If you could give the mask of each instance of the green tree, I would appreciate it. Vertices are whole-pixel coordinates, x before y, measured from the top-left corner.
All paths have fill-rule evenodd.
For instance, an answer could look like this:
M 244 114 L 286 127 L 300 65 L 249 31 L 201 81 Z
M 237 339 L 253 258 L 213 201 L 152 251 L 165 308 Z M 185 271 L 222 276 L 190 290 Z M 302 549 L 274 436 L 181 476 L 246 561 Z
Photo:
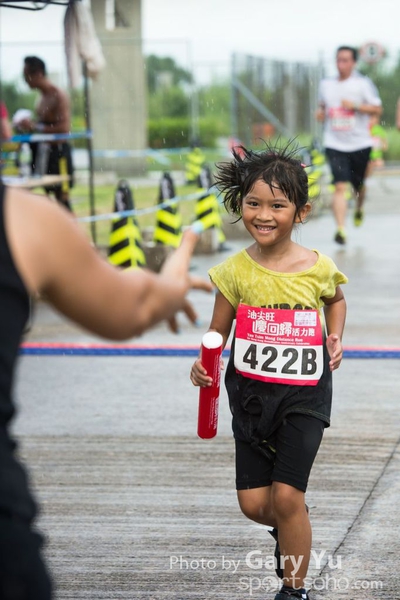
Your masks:
M 400 81 L 400 53 L 396 64 L 391 66 L 388 61 L 389 57 L 386 57 L 378 63 L 372 64 L 361 63 L 359 68 L 360 72 L 370 77 L 378 89 L 382 102 L 383 111 L 382 118 L 382 123 L 389 128 L 395 127 L 395 117 L 397 100 L 400 95 L 400 91 L 398 86 L 393 83 Z
M 1 97 L 6 106 L 9 113 L 10 117 L 20 108 L 24 108 L 33 110 L 35 105 L 36 93 L 31 91 L 25 92 L 21 92 L 15 82 L 1 82 Z
M 218 127 L 220 135 L 229 135 L 231 127 L 231 111 L 230 107 L 231 99 L 231 87 L 228 81 L 220 83 L 214 83 L 209 86 L 201 86 L 198 91 L 199 109 L 199 116 L 206 118 L 213 118 L 218 121 L 219 125 Z
M 192 76 L 189 71 L 177 65 L 177 63 L 171 57 L 161 57 L 154 55 L 149 55 L 146 59 L 146 65 L 148 88 L 150 94 L 157 92 L 159 88 L 169 84 L 170 85 L 177 86 L 183 84 L 190 84 L 192 81 Z
M 148 113 L 150 119 L 169 118 L 181 118 L 189 115 L 189 96 L 187 87 L 192 81 L 192 77 L 189 71 L 182 68 L 170 57 L 159 57 L 155 55 L 149 55 L 146 59 L 146 64 L 148 88 Z
M 189 114 L 189 98 L 183 89 L 177 86 L 168 87 L 162 88 L 148 96 L 148 113 L 150 118 L 171 117 L 180 118 Z

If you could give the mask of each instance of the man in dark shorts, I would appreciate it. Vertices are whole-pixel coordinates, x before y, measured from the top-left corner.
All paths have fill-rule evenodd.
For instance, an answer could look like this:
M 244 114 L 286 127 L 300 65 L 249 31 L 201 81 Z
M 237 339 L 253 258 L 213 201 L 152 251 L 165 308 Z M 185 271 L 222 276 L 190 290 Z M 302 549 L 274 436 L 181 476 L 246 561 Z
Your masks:
M 72 209 L 69 198 L 69 191 L 74 182 L 73 177 L 73 167 L 71 145 L 66 142 L 50 143 L 52 142 L 40 142 L 31 145 L 31 150 L 32 154 L 31 159 L 32 171 L 40 175 L 60 175 L 69 176 L 61 184 L 57 184 L 50 186 L 45 186 L 46 193 L 53 193 L 57 200 L 72 212 Z
M 71 129 L 70 106 L 68 95 L 53 84 L 47 76 L 45 63 L 39 58 L 35 56 L 27 56 L 24 60 L 24 78 L 30 88 L 39 90 L 41 95 L 36 110 L 36 122 L 26 119 L 20 122 L 20 128 L 25 131 L 49 134 L 69 134 Z M 58 202 L 72 212 L 69 195 L 69 191 L 73 184 L 73 167 L 71 145 L 65 141 L 45 141 L 31 144 L 32 158 L 32 172 L 38 175 L 62 175 L 66 177 L 62 182 L 45 188 L 47 193 L 53 193 Z
M 347 210 L 346 192 L 348 183 L 352 185 L 356 195 L 356 208 L 354 214 L 354 226 L 361 226 L 364 217 L 363 206 L 365 195 L 364 181 L 372 143 L 369 125 L 370 115 L 380 116 L 382 111 L 380 98 L 377 89 L 369 78 L 361 75 L 355 69 L 358 54 L 355 48 L 343 46 L 337 50 L 336 61 L 339 76 L 322 80 L 319 87 L 319 109 L 316 116 L 317 120 L 324 122 L 324 137 L 323 142 L 333 178 L 334 190 L 332 206 L 337 226 L 335 241 L 340 244 L 346 244 L 346 235 L 345 226 Z

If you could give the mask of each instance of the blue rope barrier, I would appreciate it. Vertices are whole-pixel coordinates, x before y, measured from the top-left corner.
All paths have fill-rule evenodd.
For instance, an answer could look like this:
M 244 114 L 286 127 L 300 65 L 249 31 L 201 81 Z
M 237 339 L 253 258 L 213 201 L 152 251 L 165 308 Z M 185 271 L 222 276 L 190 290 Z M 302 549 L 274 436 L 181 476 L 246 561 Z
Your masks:
M 344 350 L 343 355 L 344 358 L 361 359 L 400 359 L 400 349 L 365 349 L 367 350 L 359 349 L 354 349 L 352 350 Z
M 93 155 L 97 157 L 112 158 L 134 158 L 146 156 L 152 157 L 164 164 L 169 164 L 169 159 L 165 155 L 184 154 L 190 151 L 190 148 L 174 148 L 158 150 L 156 149 L 148 148 L 143 150 L 116 150 L 112 149 L 108 150 L 94 150 Z M 17 134 L 7 141 L 20 143 L 31 142 L 56 141 L 80 139 L 93 139 L 93 132 L 89 130 L 79 132 L 51 134 L 47 133 L 40 133 L 36 132 L 32 133 Z
M 8 141 L 21 143 L 30 142 L 34 142 L 57 141 L 79 139 L 92 139 L 93 135 L 92 131 L 88 130 L 87 131 L 71 133 L 46 134 L 42 133 L 24 134 L 15 135 Z
M 74 347 L 69 348 L 65 347 L 58 348 L 54 347 L 31 347 L 27 348 L 21 347 L 20 354 L 24 355 L 61 356 L 135 356 L 148 357 L 152 356 L 157 357 L 197 357 L 199 352 L 198 348 L 189 348 L 185 349 L 179 348 L 147 348 L 143 347 L 131 348 L 106 347 L 102 348 Z M 227 352 L 226 356 L 230 355 Z
M 76 219 L 81 222 L 88 222 L 108 220 L 133 216 L 138 216 L 155 212 L 161 209 L 175 204 L 179 202 L 186 201 L 196 200 L 204 195 L 204 191 L 182 196 L 176 196 L 163 202 L 147 208 L 139 209 L 134 209 L 128 210 L 83 217 Z
M 25 355 L 60 356 L 133 356 L 148 357 L 152 356 L 161 357 L 197 357 L 199 352 L 199 347 L 169 346 L 156 346 L 152 347 L 140 346 L 91 346 L 67 345 L 25 344 L 20 347 L 20 354 Z M 381 348 L 359 348 L 353 349 L 349 348 L 344 350 L 343 357 L 350 359 L 400 359 L 400 348 L 389 349 Z M 223 350 L 223 357 L 228 357 L 230 352 L 229 347 Z
M 144 150 L 94 150 L 94 155 L 96 156 L 110 158 L 139 157 L 147 155 L 148 156 L 153 156 L 157 158 L 161 155 L 168 154 L 183 154 L 188 152 L 190 150 L 187 148 L 173 149 L 169 149 L 161 150 L 148 148 Z

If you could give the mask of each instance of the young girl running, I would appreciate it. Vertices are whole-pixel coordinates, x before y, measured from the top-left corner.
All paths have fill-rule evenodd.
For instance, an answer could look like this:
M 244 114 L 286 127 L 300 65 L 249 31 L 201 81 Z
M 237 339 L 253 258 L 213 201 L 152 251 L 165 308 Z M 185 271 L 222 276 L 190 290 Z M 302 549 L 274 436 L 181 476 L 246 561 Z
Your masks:
M 278 560 L 276 570 L 284 584 L 274 600 L 309 599 L 304 587 L 311 549 L 311 530 L 305 496 L 310 471 L 321 441 L 324 429 L 330 424 L 332 389 L 332 371 L 338 368 L 342 359 L 342 336 L 346 311 L 345 299 L 339 285 L 347 282 L 346 276 L 339 271 L 331 259 L 315 250 L 304 248 L 290 239 L 294 226 L 304 222 L 311 208 L 308 198 L 308 179 L 303 165 L 295 157 L 296 149 L 269 147 L 259 154 L 241 147 L 241 153 L 233 151 L 233 162 L 219 164 L 216 185 L 225 196 L 225 207 L 240 218 L 255 241 L 250 246 L 210 270 L 211 279 L 218 289 L 210 329 L 222 334 L 225 346 L 235 319 L 236 327 L 225 379 L 230 404 L 236 449 L 236 485 L 240 508 L 249 519 L 273 528 L 270 532 L 277 541 L 275 556 Z M 198 358 L 192 368 L 190 378 L 195 386 L 210 386 L 211 380 Z

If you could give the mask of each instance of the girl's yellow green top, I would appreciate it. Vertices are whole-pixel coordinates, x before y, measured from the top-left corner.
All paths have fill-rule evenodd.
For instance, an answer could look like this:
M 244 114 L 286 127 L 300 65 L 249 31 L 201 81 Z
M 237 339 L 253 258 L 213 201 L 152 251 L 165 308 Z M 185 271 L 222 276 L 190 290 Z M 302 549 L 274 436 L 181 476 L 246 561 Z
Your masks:
M 284 273 L 268 270 L 260 265 L 250 257 L 245 249 L 209 270 L 211 280 L 236 311 L 240 302 L 250 306 L 283 309 L 318 309 L 322 315 L 323 298 L 331 298 L 335 296 L 337 286 L 348 281 L 347 277 L 339 271 L 332 259 L 314 250 L 318 257 L 316 263 L 308 269 L 294 273 Z M 233 356 L 235 343 L 233 338 L 229 362 L 226 371 L 225 380 L 231 411 L 233 416 L 232 425 L 235 438 L 253 444 L 274 446 L 274 434 L 286 415 L 294 412 L 307 414 L 323 421 L 326 427 L 330 424 L 332 393 L 332 375 L 329 368 L 329 356 L 324 343 L 324 364 L 323 373 L 316 386 L 305 386 L 259 381 L 244 376 L 235 369 Z
M 323 305 L 322 297 L 331 298 L 335 296 L 337 286 L 348 282 L 347 277 L 337 269 L 336 265 L 329 257 L 314 250 L 318 256 L 317 261 L 313 266 L 304 271 L 293 273 L 284 273 L 272 271 L 265 268 L 252 259 L 245 249 L 209 270 L 209 274 L 212 281 L 234 308 L 236 310 L 240 302 L 251 306 L 279 308 L 307 308 L 320 309 Z

